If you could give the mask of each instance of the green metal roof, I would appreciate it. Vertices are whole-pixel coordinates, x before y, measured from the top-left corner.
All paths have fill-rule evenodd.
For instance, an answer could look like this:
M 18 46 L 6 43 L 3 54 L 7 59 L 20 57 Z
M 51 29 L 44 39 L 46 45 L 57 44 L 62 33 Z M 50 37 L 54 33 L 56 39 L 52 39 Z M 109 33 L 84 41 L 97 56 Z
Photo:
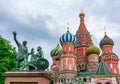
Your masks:
M 59 72 L 77 72 L 74 70 L 62 70 Z
M 87 72 L 78 72 L 78 75 L 81 76 L 90 76 L 95 75 L 93 73 Z
M 101 60 L 98 67 L 97 71 L 94 73 L 84 71 L 86 72 L 83 72 L 81 71 L 77 73 L 79 77 L 80 76 L 89 76 L 93 77 L 106 76 L 115 76 L 115 74 L 111 74 L 110 70 L 109 69 L 103 60 Z
M 102 75 L 107 74 L 111 74 L 110 70 L 109 69 L 106 64 L 105 64 L 103 60 L 101 60 L 98 67 L 96 74 L 104 74 Z
M 58 78 L 61 79 L 65 79 L 67 78 L 70 79 L 68 78 L 73 79 L 76 77 L 74 76 L 62 76 Z

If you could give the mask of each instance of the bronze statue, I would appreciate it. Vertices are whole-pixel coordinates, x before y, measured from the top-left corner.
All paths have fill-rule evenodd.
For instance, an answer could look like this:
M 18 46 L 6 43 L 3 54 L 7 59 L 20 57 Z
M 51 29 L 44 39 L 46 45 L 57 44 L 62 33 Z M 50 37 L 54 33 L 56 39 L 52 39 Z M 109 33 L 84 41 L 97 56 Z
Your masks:
M 29 61 L 34 61 L 35 56 L 34 53 L 34 48 L 32 48 L 30 53 L 28 54 L 31 55 L 31 60 Z
M 49 63 L 44 57 L 42 49 L 39 45 L 37 48 L 37 52 L 38 53 L 34 54 L 34 48 L 32 48 L 30 53 L 29 53 L 31 56 L 31 61 L 29 63 L 29 70 L 44 70 L 48 68 L 49 64 Z
M 37 52 L 38 53 L 34 54 L 34 48 L 32 48 L 30 53 L 28 53 L 28 50 L 26 44 L 27 46 L 27 41 L 23 41 L 22 45 L 19 41 L 18 42 L 16 35 L 18 34 L 14 31 L 13 33 L 14 39 L 18 47 L 18 52 L 16 58 L 17 61 L 16 66 L 17 70 L 44 70 L 48 68 L 49 64 L 49 63 L 44 57 L 42 49 L 39 45 L 37 48 Z M 31 60 L 32 61 L 28 62 L 28 56 L 31 55 Z
M 28 54 L 31 55 L 31 61 L 36 61 L 40 58 L 43 58 L 44 57 L 42 49 L 39 45 L 37 48 L 37 52 L 38 53 L 34 54 L 34 48 L 32 48 L 30 53 Z
M 34 59 L 37 60 L 40 58 L 43 58 L 44 57 L 42 49 L 39 45 L 37 48 L 37 53 L 35 55 Z
M 28 50 L 26 44 L 27 46 L 27 41 L 23 41 L 22 45 L 19 41 L 18 41 L 16 37 L 17 33 L 14 31 L 13 33 L 14 37 L 14 41 L 15 41 L 18 47 L 18 52 L 16 58 L 17 61 L 16 66 L 17 70 L 29 70 L 28 65 Z

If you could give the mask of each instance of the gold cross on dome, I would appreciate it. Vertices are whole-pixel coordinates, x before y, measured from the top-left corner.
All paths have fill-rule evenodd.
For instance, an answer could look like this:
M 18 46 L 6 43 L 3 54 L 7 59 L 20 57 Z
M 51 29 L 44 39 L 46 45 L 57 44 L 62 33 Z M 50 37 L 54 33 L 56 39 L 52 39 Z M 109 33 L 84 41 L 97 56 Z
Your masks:
M 69 22 L 67 22 L 67 30 L 69 30 Z
M 106 27 L 104 25 L 104 33 L 106 36 Z

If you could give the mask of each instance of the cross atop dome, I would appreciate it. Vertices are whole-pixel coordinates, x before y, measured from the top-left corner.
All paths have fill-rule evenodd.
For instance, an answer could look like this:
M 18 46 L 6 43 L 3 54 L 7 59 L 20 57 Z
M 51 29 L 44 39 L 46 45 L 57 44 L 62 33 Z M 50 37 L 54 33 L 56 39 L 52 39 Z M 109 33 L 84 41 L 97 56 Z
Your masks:
M 69 22 L 67 22 L 67 30 L 68 32 L 70 28 L 69 27 Z
M 106 27 L 104 25 L 104 33 L 106 36 Z
M 60 42 L 61 44 L 65 42 L 70 42 L 75 44 L 76 43 L 76 39 L 75 35 L 71 34 L 69 31 L 69 23 L 67 23 L 67 29 L 66 33 L 63 34 L 60 38 Z

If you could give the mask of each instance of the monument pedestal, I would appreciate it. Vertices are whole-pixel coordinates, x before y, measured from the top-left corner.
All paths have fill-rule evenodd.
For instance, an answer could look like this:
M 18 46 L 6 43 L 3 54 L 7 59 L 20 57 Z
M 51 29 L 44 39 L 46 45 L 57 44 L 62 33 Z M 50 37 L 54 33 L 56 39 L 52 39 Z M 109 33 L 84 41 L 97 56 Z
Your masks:
M 49 84 L 49 83 L 51 79 L 51 77 L 45 72 L 39 72 L 35 71 L 33 72 L 27 71 L 29 72 L 25 71 L 16 71 L 14 72 L 8 72 L 4 73 L 5 78 L 6 76 L 5 84 Z

